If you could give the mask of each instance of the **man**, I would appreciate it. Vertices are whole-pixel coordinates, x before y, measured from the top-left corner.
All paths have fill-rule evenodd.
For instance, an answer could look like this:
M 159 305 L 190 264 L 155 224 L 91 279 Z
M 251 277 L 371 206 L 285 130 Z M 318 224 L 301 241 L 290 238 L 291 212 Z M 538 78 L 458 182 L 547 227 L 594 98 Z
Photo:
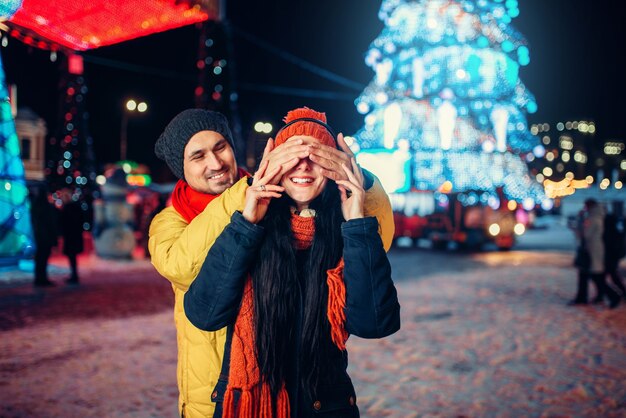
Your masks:
M 68 258 L 70 266 L 71 274 L 66 280 L 66 283 L 72 285 L 78 285 L 80 281 L 78 271 L 77 255 L 84 251 L 83 228 L 83 212 L 79 202 L 73 199 L 73 191 L 69 188 L 65 187 L 58 192 L 63 203 L 60 215 L 60 219 L 61 231 L 63 239 L 63 252 Z
M 183 417 L 212 417 L 215 407 L 211 399 L 222 366 L 226 328 L 213 332 L 205 332 L 194 327 L 184 315 L 183 296 L 197 275 L 212 244 L 229 222 L 233 212 L 243 210 L 250 175 L 236 165 L 232 135 L 225 117 L 219 113 L 198 109 L 190 109 L 182 112 L 169 123 L 155 145 L 155 151 L 158 157 L 164 160 L 179 179 L 172 194 L 172 206 L 165 209 L 154 218 L 150 227 L 149 247 L 155 269 L 172 283 L 175 295 L 175 322 L 177 330 L 178 354 L 177 378 L 179 389 L 179 411 Z M 276 181 L 305 157 L 324 167 L 324 176 L 337 180 L 346 178 L 340 164 L 348 164 L 352 154 L 339 134 L 338 143 L 345 152 L 327 146 L 296 141 L 283 144 L 273 149 L 273 141 L 269 140 L 262 158 L 268 161 L 267 173 L 273 173 Z M 370 178 L 364 182 L 366 190 L 365 205 L 366 216 L 377 216 L 385 248 L 389 248 L 393 234 L 393 220 L 389 199 L 376 179 Z
M 58 212 L 54 205 L 49 201 L 47 188 L 45 184 L 41 184 L 32 188 L 30 192 L 31 206 L 31 219 L 36 246 L 35 257 L 35 270 L 34 287 L 51 287 L 56 285 L 50 280 L 47 273 L 47 267 L 52 248 L 57 245 L 58 237 Z

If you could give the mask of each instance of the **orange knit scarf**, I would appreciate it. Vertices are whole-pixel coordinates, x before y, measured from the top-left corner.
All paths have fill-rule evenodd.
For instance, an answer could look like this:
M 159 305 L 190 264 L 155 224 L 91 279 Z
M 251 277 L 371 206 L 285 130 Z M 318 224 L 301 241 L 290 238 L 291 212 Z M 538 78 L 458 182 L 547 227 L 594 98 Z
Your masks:
M 272 402 L 269 384 L 261 382 L 261 375 L 255 354 L 254 297 L 251 279 L 249 276 L 245 284 L 240 310 L 235 323 L 232 339 L 229 379 L 224 398 L 223 417 L 232 418 L 236 416 L 240 418 L 290 418 L 289 398 L 284 383 L 278 394 L 275 404 L 275 412 Z M 346 291 L 343 276 L 344 263 L 342 258 L 336 267 L 327 271 L 328 299 L 327 316 L 330 324 L 332 341 L 340 350 L 344 350 L 348 335 L 345 329 L 345 301 Z M 311 246 L 314 235 L 315 226 L 313 217 L 302 217 L 292 214 L 292 229 L 295 239 L 295 248 L 300 249 L 305 249 Z M 238 413 L 235 408 L 234 395 L 235 389 L 241 391 L 239 402 Z

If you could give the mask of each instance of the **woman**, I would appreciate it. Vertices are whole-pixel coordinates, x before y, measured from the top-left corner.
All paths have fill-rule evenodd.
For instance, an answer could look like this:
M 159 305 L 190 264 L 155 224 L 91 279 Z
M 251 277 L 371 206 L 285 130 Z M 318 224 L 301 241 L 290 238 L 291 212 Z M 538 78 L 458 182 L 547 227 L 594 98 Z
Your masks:
M 274 178 L 279 170 L 266 173 L 267 163 L 262 164 L 246 194 L 246 202 L 242 213 L 236 213 L 210 250 L 201 271 L 185 295 L 184 305 L 187 318 L 199 329 L 215 330 L 228 325 L 228 334 L 220 379 L 211 396 L 217 404 L 215 417 L 265 417 L 359 417 L 354 389 L 347 372 L 347 355 L 345 344 L 349 334 L 370 338 L 380 338 L 394 333 L 400 328 L 399 306 L 388 260 L 377 232 L 376 218 L 363 218 L 363 175 L 353 159 L 351 168 L 344 167 L 348 180 L 331 181 L 322 175 L 323 169 L 308 159 L 304 159 L 280 178 Z M 305 108 L 289 112 L 275 140 L 276 147 L 291 138 L 334 145 L 334 135 L 326 123 L 325 114 Z
M 596 284 L 597 290 L 597 295 L 593 303 L 603 303 L 605 295 L 609 300 L 609 306 L 611 309 L 615 308 L 619 305 L 620 299 L 619 295 L 606 283 L 605 276 L 605 245 L 603 240 L 604 226 L 604 208 L 598 204 L 596 200 L 589 198 L 584 203 L 584 210 L 581 228 L 581 245 L 587 251 L 589 259 L 588 265 L 583 264 L 579 266 L 579 272 L 578 289 L 576 298 L 569 303 L 573 305 L 587 304 L 587 285 L 589 277 Z

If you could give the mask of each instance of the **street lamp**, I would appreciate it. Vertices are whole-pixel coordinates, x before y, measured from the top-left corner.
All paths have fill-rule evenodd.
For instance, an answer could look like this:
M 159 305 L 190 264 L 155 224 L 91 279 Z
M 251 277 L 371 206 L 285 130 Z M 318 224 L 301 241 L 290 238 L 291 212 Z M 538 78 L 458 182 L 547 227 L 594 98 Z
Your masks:
M 268 134 L 272 132 L 273 128 L 272 124 L 270 123 L 259 121 L 254 126 L 254 130 L 259 133 L 264 133 Z
M 147 104 L 144 102 L 139 102 L 139 104 L 136 100 L 128 99 L 125 105 L 125 109 L 122 114 L 121 128 L 120 139 L 120 160 L 122 161 L 126 160 L 127 154 L 127 132 L 128 120 L 130 115 L 136 112 L 143 113 L 147 111 Z

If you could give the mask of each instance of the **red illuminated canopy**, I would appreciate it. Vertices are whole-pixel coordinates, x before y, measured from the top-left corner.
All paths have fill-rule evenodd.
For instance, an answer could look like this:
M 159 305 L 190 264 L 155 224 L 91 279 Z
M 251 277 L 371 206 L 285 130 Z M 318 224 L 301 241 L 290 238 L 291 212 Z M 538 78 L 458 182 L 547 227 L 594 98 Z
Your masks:
M 211 19 L 218 19 L 218 0 L 53 0 L 23 0 L 22 6 L 9 21 L 15 35 L 36 46 L 43 46 L 43 41 L 79 51 L 101 47 Z

